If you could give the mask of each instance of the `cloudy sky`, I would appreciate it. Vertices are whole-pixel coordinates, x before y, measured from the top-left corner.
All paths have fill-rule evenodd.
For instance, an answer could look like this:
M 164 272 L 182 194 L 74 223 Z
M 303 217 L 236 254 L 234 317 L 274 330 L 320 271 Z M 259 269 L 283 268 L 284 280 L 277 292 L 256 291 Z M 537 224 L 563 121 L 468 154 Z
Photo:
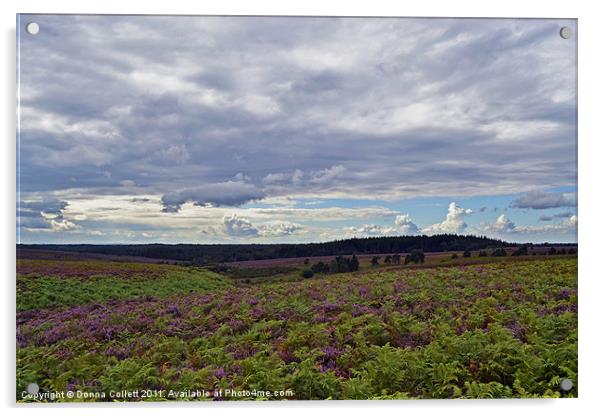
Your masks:
M 218 242 L 290 242 L 323 241 L 355 236 L 453 233 L 486 235 L 519 242 L 575 242 L 577 237 L 576 41 L 558 36 L 562 25 L 577 30 L 575 21 L 548 20 L 208 17 L 88 16 L 21 15 L 19 53 L 18 241 L 25 243 Z M 29 21 L 39 22 L 40 32 L 33 37 L 22 30 Z

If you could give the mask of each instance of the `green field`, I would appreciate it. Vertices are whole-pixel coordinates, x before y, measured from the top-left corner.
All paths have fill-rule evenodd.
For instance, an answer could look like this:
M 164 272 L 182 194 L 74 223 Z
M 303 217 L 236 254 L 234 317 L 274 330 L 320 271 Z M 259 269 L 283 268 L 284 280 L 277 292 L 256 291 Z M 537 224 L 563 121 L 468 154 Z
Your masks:
M 365 268 L 355 273 L 327 275 L 287 282 L 271 282 L 235 288 L 229 278 L 204 270 L 177 266 L 106 262 L 84 262 L 19 260 L 17 288 L 17 401 L 28 383 L 37 382 L 43 391 L 85 391 L 90 397 L 56 400 L 120 400 L 108 396 L 110 391 L 150 389 L 165 392 L 163 397 L 132 398 L 128 400 L 162 400 L 178 398 L 167 394 L 191 389 L 286 392 L 270 399 L 330 399 L 460 398 L 548 397 L 577 396 L 577 258 L 541 258 L 522 261 L 492 261 L 482 264 L 418 268 L 402 266 Z M 576 386 L 569 392 L 560 394 L 558 386 L 563 378 L 570 378 Z M 226 399 L 255 399 L 267 397 L 226 397 Z
M 63 306 L 83 305 L 93 302 L 103 302 L 113 299 L 131 299 L 147 296 L 161 297 L 192 293 L 200 293 L 232 287 L 230 280 L 216 273 L 205 270 L 165 265 L 130 263 L 116 263 L 97 261 L 73 261 L 19 260 L 17 284 L 18 291 L 17 302 L 17 311 Z

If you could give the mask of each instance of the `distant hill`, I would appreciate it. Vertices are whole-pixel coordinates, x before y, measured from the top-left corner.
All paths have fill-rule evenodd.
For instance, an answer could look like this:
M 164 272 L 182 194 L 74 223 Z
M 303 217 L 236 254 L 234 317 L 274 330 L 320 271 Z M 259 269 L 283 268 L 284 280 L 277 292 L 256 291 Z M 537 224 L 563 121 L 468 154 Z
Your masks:
M 113 245 L 71 244 L 20 244 L 17 248 L 66 251 L 84 253 L 96 253 L 115 256 L 131 256 L 182 261 L 201 265 L 213 263 L 281 258 L 363 254 L 403 253 L 418 249 L 428 252 L 475 250 L 498 247 L 507 247 L 517 245 L 500 240 L 480 236 L 446 234 L 430 236 L 407 236 L 356 238 L 319 243 L 293 244 L 139 244 Z

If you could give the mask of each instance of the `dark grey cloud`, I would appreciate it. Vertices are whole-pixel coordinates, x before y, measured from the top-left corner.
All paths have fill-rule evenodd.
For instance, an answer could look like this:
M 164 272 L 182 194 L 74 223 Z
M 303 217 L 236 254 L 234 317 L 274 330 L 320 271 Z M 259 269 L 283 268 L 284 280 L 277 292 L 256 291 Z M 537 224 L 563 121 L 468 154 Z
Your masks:
M 261 199 L 265 197 L 264 193 L 253 185 L 242 182 L 229 181 L 227 182 L 209 184 L 194 188 L 188 188 L 174 192 L 166 193 L 162 198 L 163 207 L 164 212 L 175 212 L 179 211 L 182 205 L 187 202 L 191 202 L 196 205 L 227 206 L 239 206 L 248 202 Z
M 69 205 L 67 201 L 55 199 L 42 200 L 22 201 L 17 205 L 17 221 L 20 227 L 28 229 L 32 229 L 54 231 L 68 231 L 78 228 L 78 225 L 71 221 L 64 218 L 63 212 Z
M 572 207 L 576 206 L 576 198 L 574 194 L 557 193 L 540 191 L 530 191 L 511 202 L 511 207 L 516 208 L 537 209 L 535 210 L 564 207 Z
M 34 217 L 40 215 L 41 211 L 50 214 L 61 215 L 62 211 L 69 205 L 67 201 L 64 201 L 56 199 L 51 199 L 49 200 L 25 201 L 20 203 L 17 207 L 17 215 L 23 217 Z
M 438 192 L 470 187 L 477 192 L 514 190 L 572 183 L 575 175 L 574 136 L 574 62 L 569 52 L 574 45 L 557 37 L 557 20 L 436 20 L 394 19 L 163 17 L 36 16 L 43 29 L 39 36 L 22 38 L 22 190 L 110 187 L 120 190 L 120 181 L 127 180 L 165 194 L 175 185 L 180 188 L 226 181 L 241 170 L 258 186 L 262 177 L 297 169 L 309 173 L 341 166 L 351 172 L 337 191 L 355 192 L 370 189 L 399 193 L 397 186 L 401 178 L 406 189 L 425 190 L 420 184 L 427 182 Z M 516 146 L 517 135 L 524 136 L 531 146 Z M 328 193 L 330 187 L 311 189 Z
M 551 221 L 556 219 L 569 218 L 574 215 L 573 214 L 572 212 L 562 212 L 557 214 L 549 215 L 543 215 L 539 217 L 539 221 Z

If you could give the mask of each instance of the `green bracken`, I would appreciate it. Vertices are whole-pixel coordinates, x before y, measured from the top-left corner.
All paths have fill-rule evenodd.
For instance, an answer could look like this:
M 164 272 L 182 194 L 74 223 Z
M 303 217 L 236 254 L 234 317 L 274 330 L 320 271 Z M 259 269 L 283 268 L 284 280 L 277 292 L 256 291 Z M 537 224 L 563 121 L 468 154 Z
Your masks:
M 385 269 L 328 276 L 287 283 L 269 283 L 246 288 L 228 288 L 226 280 L 203 293 L 176 293 L 175 287 L 193 288 L 193 274 L 172 274 L 163 285 L 155 277 L 154 299 L 136 298 L 134 286 L 118 286 L 114 293 L 130 292 L 107 305 L 109 281 L 100 278 L 82 282 L 86 284 L 63 299 L 76 301 L 82 306 L 37 311 L 34 317 L 26 309 L 44 305 L 30 299 L 33 288 L 19 285 L 18 298 L 24 312 L 18 313 L 17 400 L 23 400 L 21 393 L 30 381 L 38 383 L 43 391 L 68 390 L 106 393 L 112 390 L 151 389 L 180 391 L 189 389 L 282 390 L 292 392 L 292 396 L 273 398 L 298 399 L 508 398 L 513 397 L 576 397 L 578 393 L 577 362 L 577 262 L 574 257 L 421 269 Z M 570 378 L 575 385 L 571 391 L 562 393 L 558 387 L 563 378 Z M 208 273 L 206 282 L 221 282 L 220 278 Z M 111 398 L 57 399 L 61 400 L 116 400 Z M 167 398 L 150 397 L 130 400 L 163 400 Z M 252 396 L 225 399 L 257 400 Z M 87 290 L 98 294 L 93 298 L 86 297 Z M 194 400 L 213 400 L 211 396 Z

